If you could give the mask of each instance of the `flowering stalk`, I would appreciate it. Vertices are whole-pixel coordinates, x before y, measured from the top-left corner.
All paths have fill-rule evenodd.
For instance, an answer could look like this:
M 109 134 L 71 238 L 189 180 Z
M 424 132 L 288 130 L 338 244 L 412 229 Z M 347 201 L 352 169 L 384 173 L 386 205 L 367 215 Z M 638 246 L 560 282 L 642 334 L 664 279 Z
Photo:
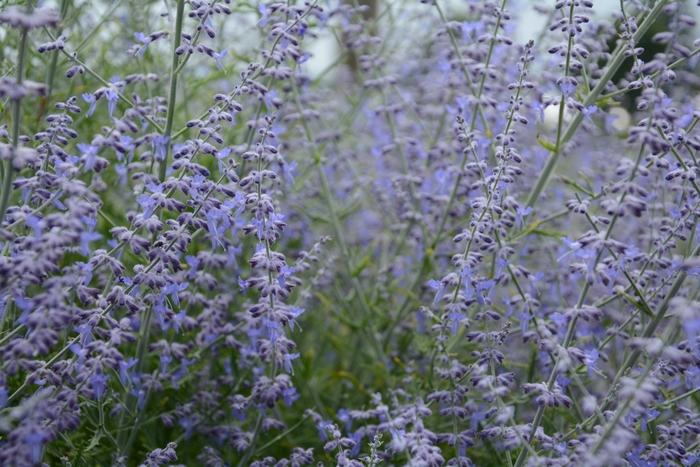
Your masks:
M 62 47 L 60 50 L 67 58 L 73 62 L 85 72 L 93 77 L 103 85 L 109 87 L 111 83 L 108 81 L 89 66 L 83 61 L 78 58 L 77 51 L 71 52 Z M 116 97 L 119 101 L 130 107 L 135 107 L 134 103 L 125 97 L 122 93 L 115 91 Z M 142 115 L 142 117 L 158 131 L 162 131 L 161 125 L 148 115 Z M 47 30 L 47 33 L 52 40 L 56 40 L 57 38 L 54 34 Z
M 419 270 L 411 284 L 410 290 L 414 289 L 422 283 L 429 270 L 430 260 L 434 254 L 437 247 L 440 243 L 453 205 L 457 197 L 457 192 L 461 183 L 465 167 L 468 161 L 468 153 L 464 152 L 461 163 L 454 182 L 451 189 L 449 197 L 437 224 L 437 229 L 431 240 L 426 237 L 429 246 L 425 248 Z M 472 90 L 475 101 L 475 106 L 469 126 L 469 134 L 475 130 L 477 122 L 477 117 L 481 115 L 484 126 L 484 131 L 488 132 L 487 120 L 483 118 L 482 99 L 487 75 L 501 26 L 503 18 L 503 12 L 508 0 L 502 0 L 497 15 L 493 31 L 489 43 L 483 71 L 476 90 Z M 407 297 L 399 308 L 395 318 L 387 330 L 387 344 L 395 328 L 401 321 L 410 304 L 410 297 Z M 455 51 L 460 59 L 461 68 L 470 89 L 472 88 L 471 78 L 462 64 L 462 57 L 453 35 L 449 30 L 449 36 Z M 437 2 L 434 2 L 442 21 L 446 22 L 444 15 Z

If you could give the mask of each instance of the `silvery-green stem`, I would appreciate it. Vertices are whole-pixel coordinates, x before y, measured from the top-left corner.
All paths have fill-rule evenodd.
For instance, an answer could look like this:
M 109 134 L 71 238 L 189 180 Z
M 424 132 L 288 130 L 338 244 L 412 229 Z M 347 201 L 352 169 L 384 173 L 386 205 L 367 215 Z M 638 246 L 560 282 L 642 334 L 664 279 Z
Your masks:
M 166 125 L 162 135 L 167 138 L 166 145 L 166 151 L 164 159 L 160 162 L 159 171 L 159 178 L 162 182 L 165 178 L 170 150 L 170 139 L 172 131 L 176 102 L 178 67 L 179 57 L 177 53 L 181 40 L 184 11 L 184 0 L 178 0 L 176 14 L 175 30 L 173 40 L 172 56 L 169 91 L 168 106 L 166 118 Z
M 59 50 L 54 50 L 51 56 L 51 60 L 47 74 L 46 84 L 47 86 L 47 96 L 46 98 L 49 102 L 52 92 L 57 68 L 58 60 Z M 61 18 L 64 18 L 68 9 L 68 0 L 62 0 L 60 10 L 60 14 Z M 60 36 L 60 30 L 56 33 Z
M 13 163 L 19 144 L 19 138 L 21 122 L 21 98 L 17 98 L 13 100 L 13 105 L 12 148 L 10 154 L 10 158 L 4 162 L 2 190 L 0 197 L 0 224 L 2 224 L 9 202 L 10 194 L 12 189 L 13 171 Z M 16 84 L 20 86 L 23 80 L 24 67 L 26 55 L 28 30 L 24 28 L 21 33 L 18 55 L 18 60 L 16 72 Z

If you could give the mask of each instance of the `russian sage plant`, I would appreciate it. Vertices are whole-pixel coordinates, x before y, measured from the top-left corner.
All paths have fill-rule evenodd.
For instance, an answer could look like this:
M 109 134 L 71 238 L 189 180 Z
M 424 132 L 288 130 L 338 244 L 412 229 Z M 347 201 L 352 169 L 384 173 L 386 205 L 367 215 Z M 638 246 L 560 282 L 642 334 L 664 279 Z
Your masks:
M 691 466 L 700 464 L 700 137 L 700 4 L 693 0 L 544 0 L 351 0 L 232 1 L 228 0 L 0 0 L 0 466 L 188 465 L 225 466 Z

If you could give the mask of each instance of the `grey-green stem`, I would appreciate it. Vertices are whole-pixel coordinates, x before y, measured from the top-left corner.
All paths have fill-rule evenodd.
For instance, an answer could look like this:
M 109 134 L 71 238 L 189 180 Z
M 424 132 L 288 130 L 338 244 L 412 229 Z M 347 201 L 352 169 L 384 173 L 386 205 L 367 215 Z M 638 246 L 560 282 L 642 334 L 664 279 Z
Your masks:
M 180 46 L 182 31 L 182 27 L 184 12 L 184 0 L 178 0 L 177 6 L 175 27 L 173 40 L 172 57 L 170 77 L 168 105 L 166 120 L 166 125 L 162 134 L 166 139 L 166 150 L 164 158 L 160 163 L 159 170 L 159 178 L 162 182 L 165 178 L 170 150 L 170 139 L 172 131 L 176 102 L 179 57 L 176 51 Z
M 13 100 L 13 107 L 12 148 L 10 154 L 10 158 L 4 162 L 2 189 L 0 197 L 0 225 L 2 225 L 9 202 L 10 195 L 12 188 L 12 182 L 14 173 L 13 162 L 19 146 L 19 138 L 21 123 L 21 98 L 17 98 Z M 21 33 L 18 55 L 18 62 L 16 72 L 16 81 L 17 85 L 22 85 L 27 46 L 28 29 L 23 29 Z

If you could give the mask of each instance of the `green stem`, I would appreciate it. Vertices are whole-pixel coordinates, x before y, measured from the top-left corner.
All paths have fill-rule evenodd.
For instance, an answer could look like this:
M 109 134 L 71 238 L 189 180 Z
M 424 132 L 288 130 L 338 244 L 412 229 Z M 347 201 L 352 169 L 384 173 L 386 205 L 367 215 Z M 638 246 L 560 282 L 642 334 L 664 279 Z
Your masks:
M 652 336 L 654 332 L 666 316 L 666 312 L 670 305 L 671 300 L 675 297 L 681 288 L 687 277 L 687 272 L 683 270 L 677 277 L 654 316 L 642 333 L 642 338 L 648 338 Z M 642 350 L 635 349 L 628 357 L 618 371 L 610 388 L 614 388 L 617 383 L 627 370 L 633 366 L 642 354 Z M 692 256 L 697 256 L 700 252 L 700 246 L 697 246 L 692 253 Z
M 108 20 L 112 20 L 118 17 L 114 14 L 116 10 L 121 4 L 123 0 L 116 0 L 113 4 L 109 10 L 104 13 L 104 14 L 98 22 L 93 28 L 81 41 L 75 49 L 75 52 L 78 53 L 88 44 L 90 40 Z
M 664 403 L 659 405 L 659 407 L 664 409 L 668 408 L 674 404 L 688 397 L 689 397 L 698 392 L 700 392 L 700 386 L 690 390 L 680 395 L 670 399 L 666 400 Z
M 19 145 L 19 138 L 21 122 L 21 98 L 17 98 L 13 100 L 12 148 L 9 159 L 4 164 L 4 168 L 2 190 L 0 197 L 0 224 L 2 224 L 9 203 L 10 193 L 12 189 L 13 169 L 13 161 Z M 16 81 L 17 85 L 22 85 L 27 46 L 28 29 L 24 28 L 21 33 L 18 55 L 18 62 L 16 70 Z
M 55 76 L 58 62 L 59 50 L 54 50 L 52 53 L 51 60 L 47 74 L 47 95 L 46 99 L 49 103 L 52 94 Z M 60 17 L 64 18 L 67 12 L 68 8 L 68 0 L 62 0 L 61 4 L 60 13 Z M 58 35 L 62 32 L 59 30 Z
M 178 65 L 179 57 L 176 52 L 180 45 L 181 39 L 183 18 L 184 14 L 184 0 L 178 0 L 177 6 L 175 28 L 173 40 L 172 58 L 171 67 L 168 106 L 166 120 L 166 125 L 162 135 L 167 138 L 166 145 L 166 151 L 164 159 L 160 162 L 159 171 L 159 178 L 161 182 L 165 179 L 166 172 L 170 150 L 170 138 L 172 131 L 175 110 L 178 72 Z
M 428 273 L 427 266 L 441 240 L 451 210 L 456 198 L 468 157 L 465 153 L 462 159 L 459 171 L 453 184 L 447 204 L 438 223 L 438 227 L 434 237 L 424 252 L 422 264 L 409 290 L 413 290 L 422 283 L 424 275 Z M 491 62 L 502 17 L 499 15 L 495 23 L 494 34 L 490 41 L 485 62 L 485 70 L 479 82 L 478 90 L 474 91 L 472 87 L 473 82 L 466 70 L 462 67 L 463 72 L 469 88 L 476 100 L 475 110 L 470 123 L 469 131 L 473 132 L 476 128 L 477 116 L 481 115 L 485 130 L 488 134 L 487 120 L 483 117 L 483 110 L 481 104 L 481 99 L 485 86 L 486 72 Z M 405 311 L 410 303 L 411 297 L 407 296 L 400 307 L 395 320 L 390 325 L 387 335 L 388 339 L 402 318 Z M 462 63 L 461 53 L 454 37 L 448 27 L 448 32 L 455 51 Z M 433 2 L 443 23 L 447 24 L 446 18 L 438 3 Z M 507 0 L 502 0 L 500 9 L 504 10 Z M 397 248 L 396 254 L 400 253 Z

